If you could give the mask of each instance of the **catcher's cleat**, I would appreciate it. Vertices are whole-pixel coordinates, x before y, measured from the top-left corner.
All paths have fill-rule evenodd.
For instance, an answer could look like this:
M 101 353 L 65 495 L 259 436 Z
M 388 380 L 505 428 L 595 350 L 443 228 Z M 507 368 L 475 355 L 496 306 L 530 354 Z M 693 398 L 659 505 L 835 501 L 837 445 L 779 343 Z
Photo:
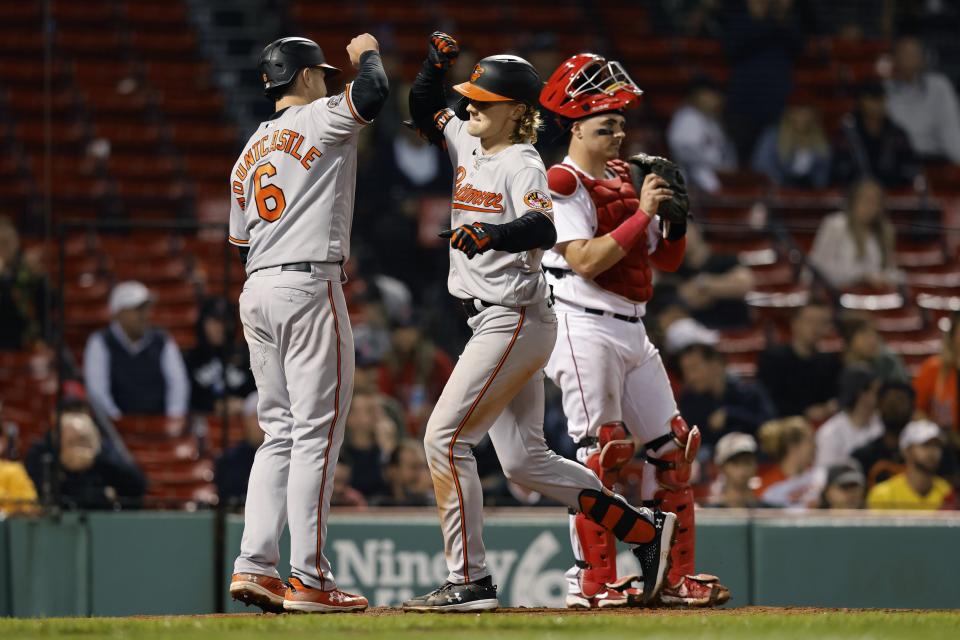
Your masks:
M 265 612 L 274 613 L 284 613 L 284 596 L 287 586 L 282 580 L 273 577 L 249 573 L 237 573 L 232 576 L 229 591 L 232 598 L 247 605 L 255 605 Z
M 492 610 L 499 608 L 497 596 L 497 586 L 492 584 L 492 577 L 488 576 L 480 580 L 471 583 L 461 584 L 446 583 L 435 590 L 425 595 L 413 598 L 403 603 L 403 611 L 426 612 L 468 612 Z
M 596 609 L 615 608 L 629 606 L 628 596 L 612 588 L 607 588 L 592 596 L 588 596 L 581 592 L 577 593 L 568 593 L 566 597 L 565 604 L 566 608 L 575 609 Z
M 610 589 L 618 592 L 626 598 L 628 607 L 639 607 L 644 605 L 643 596 L 643 581 L 640 576 L 630 575 L 619 579 L 607 585 Z
M 718 577 L 709 574 L 686 575 L 675 585 L 665 585 L 660 593 L 659 603 L 668 607 L 710 607 L 722 605 L 730 599 L 729 589 L 720 583 Z
M 671 563 L 670 554 L 676 532 L 676 515 L 672 513 L 667 513 L 657 510 L 654 514 L 654 521 L 655 535 L 652 541 L 635 546 L 632 550 L 639 561 L 642 573 L 645 578 L 642 600 L 644 604 L 650 604 L 659 595 Z M 652 582 L 648 577 L 653 577 Z
M 283 606 L 286 611 L 313 613 L 356 612 L 365 610 L 368 605 L 367 599 L 360 595 L 351 594 L 339 589 L 334 589 L 326 591 L 309 587 L 303 584 L 299 579 L 291 577 L 283 601 Z

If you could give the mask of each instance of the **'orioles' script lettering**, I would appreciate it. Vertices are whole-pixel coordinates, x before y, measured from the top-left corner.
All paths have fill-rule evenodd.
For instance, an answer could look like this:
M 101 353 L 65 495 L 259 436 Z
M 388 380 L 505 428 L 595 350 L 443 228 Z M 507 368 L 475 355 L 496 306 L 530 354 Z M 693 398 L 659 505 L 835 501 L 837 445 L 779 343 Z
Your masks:
M 285 153 L 295 158 L 305 170 L 310 170 L 312 162 L 323 155 L 315 146 L 311 146 L 307 151 L 302 153 L 300 150 L 305 138 L 301 133 L 288 129 L 274 131 L 271 135 L 266 135 L 252 143 L 245 151 L 235 171 L 235 179 L 232 183 L 232 191 L 236 196 L 241 209 L 245 209 L 244 187 L 243 182 L 249 174 L 251 168 L 262 159 L 274 151 Z
M 455 187 L 453 197 L 453 207 L 459 209 L 473 211 L 495 213 L 503 213 L 503 194 L 478 190 L 468 183 L 462 184 L 466 176 L 466 169 L 458 165 L 456 173 Z

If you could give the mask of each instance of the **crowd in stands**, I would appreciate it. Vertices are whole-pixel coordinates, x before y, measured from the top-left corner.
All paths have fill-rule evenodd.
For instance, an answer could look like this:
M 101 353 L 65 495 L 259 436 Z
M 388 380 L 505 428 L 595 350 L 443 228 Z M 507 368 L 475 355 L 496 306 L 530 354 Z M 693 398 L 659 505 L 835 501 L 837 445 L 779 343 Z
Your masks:
M 741 11 L 725 14 L 715 2 L 691 3 L 687 14 L 665 17 L 696 35 L 722 40 L 729 78 L 693 73 L 685 100 L 652 137 L 649 112 L 629 115 L 637 139 L 679 161 L 704 213 L 689 228 L 684 265 L 674 274 L 660 274 L 644 321 L 662 352 L 685 420 L 700 427 L 704 443 L 696 469 L 696 493 L 702 506 L 805 509 L 953 509 L 960 489 L 958 371 L 960 367 L 960 312 L 924 319 L 943 338 L 939 353 L 908 363 L 891 346 L 874 307 L 843 302 L 841 293 L 907 296 L 908 274 L 896 258 L 904 236 L 887 209 L 890 195 L 921 188 L 926 169 L 960 164 L 960 112 L 955 87 L 945 75 L 928 68 L 922 41 L 913 34 L 899 34 L 886 57 L 887 70 L 850 83 L 851 110 L 833 127 L 806 93 L 794 91 L 794 69 L 807 44 L 808 19 L 790 0 L 748 0 Z M 254 454 L 264 438 L 256 419 L 257 396 L 234 299 L 201 291 L 194 335 L 187 347 L 151 317 L 159 299 L 148 283 L 117 279 L 105 304 L 109 320 L 67 355 L 58 428 L 24 438 L 4 403 L 0 408 L 0 512 L 29 511 L 56 494 L 64 507 L 100 509 L 151 507 L 151 487 L 176 471 L 216 488 L 206 502 L 241 507 Z M 427 419 L 450 373 L 467 331 L 445 289 L 447 249 L 434 235 L 446 219 L 452 170 L 442 153 L 399 124 L 406 118 L 406 78 L 393 77 L 391 99 L 361 145 L 353 251 L 347 293 L 357 348 L 355 388 L 346 436 L 334 479 L 333 504 L 358 508 L 430 505 L 435 500 L 421 442 Z M 796 193 L 840 190 L 847 195 L 836 211 L 820 217 L 810 246 L 794 246 L 785 285 L 802 285 L 809 295 L 775 319 L 760 314 L 751 297 L 769 276 L 763 265 L 723 242 L 708 205 L 739 187 L 736 176 Z M 55 272 L 34 243 L 25 248 L 13 220 L 0 216 L 0 351 L 52 355 Z M 488 504 L 547 504 L 538 496 L 523 493 L 504 479 L 488 441 L 475 450 Z M 548 443 L 564 456 L 575 456 L 556 394 L 550 392 L 545 429 Z M 738 359 L 732 340 L 743 332 L 759 335 L 758 358 Z M 562 149 L 560 130 L 541 137 L 548 165 Z M 530 51 L 545 77 L 562 55 Z M 170 441 L 175 463 L 150 454 L 160 440 Z M 164 419 L 158 430 L 138 421 L 141 415 Z M 466 73 L 473 67 L 464 61 L 452 73 Z

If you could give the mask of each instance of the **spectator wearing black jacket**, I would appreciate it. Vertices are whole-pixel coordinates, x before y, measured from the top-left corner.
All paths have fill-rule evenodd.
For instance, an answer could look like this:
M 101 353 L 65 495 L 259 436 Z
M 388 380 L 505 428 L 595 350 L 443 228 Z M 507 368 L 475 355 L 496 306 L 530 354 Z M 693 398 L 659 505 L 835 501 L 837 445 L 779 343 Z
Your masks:
M 202 305 L 196 327 L 197 345 L 186 354 L 185 362 L 190 380 L 190 407 L 192 412 L 207 413 L 219 411 L 218 403 L 225 400 L 239 413 L 246 397 L 257 388 L 250 369 L 249 353 L 244 342 L 236 340 L 236 311 L 223 297 L 208 298 Z
M 59 483 L 60 507 L 99 510 L 139 508 L 146 490 L 146 479 L 140 469 L 118 452 L 108 439 L 103 439 L 89 414 L 81 411 L 69 411 L 61 414 L 60 453 L 56 456 L 51 433 L 31 448 L 26 456 L 26 467 L 35 485 L 42 490 Z
M 699 425 L 705 443 L 713 445 L 721 436 L 731 432 L 756 433 L 760 425 L 774 417 L 774 408 L 767 394 L 761 385 L 741 380 L 727 373 L 725 361 L 722 355 L 710 345 L 693 344 L 680 351 L 677 357 L 683 380 L 683 388 L 679 403 L 681 412 L 688 424 Z
M 920 164 L 905 131 L 888 117 L 885 100 L 885 90 L 878 81 L 865 82 L 858 88 L 856 110 L 844 116 L 838 133 L 833 142 L 832 180 L 836 183 L 846 187 L 864 179 L 872 179 L 887 189 L 910 187 L 919 171 Z
M 815 424 L 821 423 L 837 411 L 837 380 L 841 365 L 838 354 L 821 353 L 818 349 L 818 343 L 826 337 L 829 332 L 831 321 L 831 309 L 823 304 L 812 302 L 799 309 L 792 318 L 790 342 L 767 348 L 759 357 L 757 378 L 769 393 L 779 416 L 784 417 L 802 415 Z

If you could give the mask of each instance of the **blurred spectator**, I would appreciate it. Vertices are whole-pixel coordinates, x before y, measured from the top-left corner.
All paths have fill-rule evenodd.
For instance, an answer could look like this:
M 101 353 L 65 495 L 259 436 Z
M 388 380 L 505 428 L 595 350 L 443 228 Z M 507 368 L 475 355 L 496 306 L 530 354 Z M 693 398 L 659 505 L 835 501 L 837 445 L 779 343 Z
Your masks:
M 209 298 L 202 305 L 196 327 L 197 342 L 195 347 L 186 354 L 185 363 L 190 379 L 190 407 L 192 412 L 203 413 L 220 412 L 219 403 L 226 400 L 230 406 L 230 414 L 242 412 L 245 399 L 257 389 L 250 368 L 249 354 L 245 342 L 236 340 L 236 310 L 223 298 Z
M 776 464 L 760 474 L 760 484 L 755 493 L 768 505 L 784 508 L 802 508 L 814 506 L 823 483 L 822 471 L 813 466 L 816 451 L 813 429 L 807 420 L 798 415 L 768 422 L 761 426 L 758 435 L 762 451 L 772 458 Z
M 719 470 L 719 475 L 712 488 L 711 496 L 706 506 L 724 508 L 755 508 L 768 506 L 755 495 L 753 484 L 757 469 L 757 443 L 751 435 L 743 433 L 733 432 L 725 435 L 718 441 L 714 454 L 714 462 Z
M 5 429 L 0 428 L 0 520 L 3 516 L 21 513 L 28 513 L 36 508 L 37 498 L 37 492 L 23 464 L 15 460 L 8 459 L 11 446 L 10 440 L 11 436 Z M 1 422 L 0 427 L 4 427 Z
M 765 129 L 777 121 L 793 88 L 793 71 L 795 59 L 803 52 L 803 36 L 793 14 L 793 0 L 745 0 L 740 10 L 731 10 L 725 26 L 725 47 L 730 70 L 727 111 L 738 153 L 741 158 L 750 158 L 757 139 Z
M 830 148 L 817 112 L 811 105 L 791 105 L 786 109 L 778 124 L 768 129 L 759 140 L 752 156 L 752 170 L 768 175 L 775 184 L 786 187 L 810 189 L 822 189 L 828 185 L 830 174 Z
M 103 440 L 89 413 L 70 411 L 62 414 L 60 425 L 60 451 L 57 459 L 52 434 L 48 433 L 42 441 L 33 445 L 26 456 L 26 468 L 36 487 L 46 487 L 58 481 L 61 507 L 95 510 L 139 507 L 146 489 L 146 480 L 141 470 L 118 453 L 108 440 Z M 47 477 L 47 470 L 58 477 Z
M 921 420 L 909 423 L 901 434 L 899 446 L 906 464 L 905 471 L 873 487 L 868 493 L 867 504 L 869 509 L 901 509 L 936 510 L 957 508 L 955 490 L 946 480 L 936 475 L 943 454 L 944 440 L 940 428 L 930 421 Z
M 954 164 L 960 164 L 960 106 L 956 92 L 949 79 L 943 74 L 926 70 L 923 45 L 919 38 L 912 36 L 901 36 L 894 46 L 892 77 L 886 82 L 887 106 L 891 118 L 907 132 L 914 150 L 922 156 L 934 158 L 945 158 Z
M 913 415 L 914 397 L 913 388 L 907 383 L 894 381 L 885 383 L 878 392 L 878 409 L 884 432 L 878 437 L 853 451 L 852 456 L 860 465 L 866 475 L 869 488 L 901 472 L 903 463 L 899 448 L 899 439 L 904 428 L 910 421 Z
M 117 284 L 111 292 L 108 305 L 113 320 L 108 327 L 91 335 L 87 342 L 84 354 L 84 378 L 92 403 L 114 419 L 124 414 L 137 415 L 164 415 L 175 418 L 186 416 L 188 407 L 190 383 L 180 351 L 171 337 L 163 330 L 153 327 L 150 320 L 153 298 L 148 289 L 140 282 L 128 281 Z
M 674 114 L 667 132 L 667 139 L 672 159 L 680 165 L 689 182 L 706 192 L 715 193 L 722 187 L 717 172 L 734 171 L 737 167 L 736 152 L 723 127 L 722 118 L 724 107 L 723 94 L 712 79 L 699 75 L 692 80 L 686 104 Z
M 647 315 L 650 319 L 647 323 L 648 331 L 667 354 L 673 355 L 692 344 L 706 344 L 714 346 L 719 342 L 719 333 L 715 330 L 706 327 L 692 317 L 686 304 L 677 296 L 661 286 L 656 293 L 647 307 Z
M 681 413 L 690 425 L 699 425 L 705 443 L 716 443 L 725 433 L 736 432 L 755 433 L 761 424 L 773 418 L 773 407 L 764 389 L 757 384 L 740 380 L 726 372 L 726 364 L 722 355 L 714 348 L 707 345 L 695 344 L 687 347 L 678 354 L 678 362 L 682 374 L 683 388 L 679 402 Z
M 837 411 L 837 378 L 840 367 L 840 359 L 836 354 L 819 352 L 818 345 L 829 334 L 831 323 L 831 309 L 823 303 L 811 302 L 797 310 L 792 317 L 790 339 L 788 343 L 770 347 L 759 355 L 757 378 L 769 393 L 779 416 L 793 416 L 802 415 L 815 424 L 819 424 Z
M 391 348 L 386 355 L 381 369 L 380 390 L 400 402 L 405 412 L 408 434 L 415 437 L 421 436 L 427 420 L 453 369 L 453 361 L 423 333 L 413 313 L 394 321 L 391 336 Z
M 707 327 L 714 329 L 744 327 L 751 324 L 749 307 L 746 302 L 746 294 L 754 287 L 754 277 L 749 267 L 741 264 L 735 254 L 714 253 L 697 226 L 691 223 L 688 227 L 686 249 L 683 263 L 677 271 L 663 278 L 665 283 L 674 283 L 676 294 L 686 306 L 693 318 Z
M 816 466 L 824 469 L 832 465 L 837 464 L 850 457 L 853 451 L 883 434 L 883 427 L 877 411 L 878 399 L 878 392 L 881 382 L 874 372 L 861 364 L 845 368 L 840 377 L 839 386 L 839 399 L 840 411 L 821 426 L 816 435 Z
M 882 187 L 872 180 L 863 180 L 854 186 L 846 210 L 825 216 L 817 231 L 809 259 L 831 286 L 841 289 L 863 284 L 879 288 L 884 288 L 900 283 L 904 276 L 896 267 L 894 261 L 895 235 L 893 226 L 884 209 Z
M 936 423 L 947 431 L 960 432 L 960 421 L 958 417 L 958 369 L 960 365 L 960 312 L 955 312 L 951 317 L 950 329 L 944 334 L 940 353 L 929 357 L 921 365 L 913 381 L 913 387 L 916 393 L 916 409 L 919 415 Z
M 387 491 L 375 501 L 378 506 L 426 506 L 435 503 L 433 484 L 429 472 L 423 447 L 420 442 L 408 438 L 400 441 L 391 455 L 386 468 Z
M 889 349 L 876 329 L 870 316 L 855 312 L 848 312 L 838 320 L 838 331 L 844 343 L 842 358 L 845 366 L 862 365 L 869 367 L 882 381 L 909 381 L 910 377 L 900 357 Z
M 364 508 L 367 506 L 367 501 L 362 493 L 350 485 L 350 479 L 353 474 L 353 468 L 348 457 L 346 458 L 342 457 L 338 460 L 335 470 L 331 499 L 331 506 L 342 506 Z
M 397 445 L 398 437 L 396 425 L 386 414 L 375 389 L 356 387 L 347 419 L 343 453 L 353 463 L 350 484 L 365 496 L 372 496 L 385 491 L 386 487 L 381 468 L 389 459 Z
M 20 350 L 28 347 L 35 341 L 43 338 L 47 284 L 45 279 L 29 262 L 21 249 L 19 234 L 10 219 L 5 216 L 0 216 L 0 350 Z
M 828 467 L 826 474 L 826 484 L 821 494 L 819 505 L 821 509 L 860 509 L 864 507 L 865 496 L 866 492 L 864 475 L 856 461 L 850 460 Z
M 241 416 L 244 439 L 222 453 L 215 463 L 215 482 L 221 504 L 228 506 L 241 505 L 245 502 L 249 478 L 257 449 L 263 443 L 265 435 L 260 426 L 257 413 L 258 394 L 254 391 L 246 398 Z
M 863 84 L 858 88 L 856 110 L 843 117 L 837 137 L 833 140 L 833 153 L 832 174 L 834 182 L 844 186 L 866 179 L 873 179 L 886 189 L 910 187 L 919 170 L 919 163 L 906 133 L 887 116 L 883 85 L 875 80 Z
M 878 403 L 880 418 L 884 428 L 883 434 L 853 452 L 852 457 L 859 462 L 866 475 L 868 488 L 884 481 L 903 471 L 904 460 L 899 447 L 899 440 L 904 428 L 912 419 L 914 412 L 914 390 L 908 382 L 891 381 L 886 383 L 880 388 Z M 938 470 L 938 474 L 948 479 L 956 486 L 960 485 L 960 462 L 955 449 L 947 445 Z

